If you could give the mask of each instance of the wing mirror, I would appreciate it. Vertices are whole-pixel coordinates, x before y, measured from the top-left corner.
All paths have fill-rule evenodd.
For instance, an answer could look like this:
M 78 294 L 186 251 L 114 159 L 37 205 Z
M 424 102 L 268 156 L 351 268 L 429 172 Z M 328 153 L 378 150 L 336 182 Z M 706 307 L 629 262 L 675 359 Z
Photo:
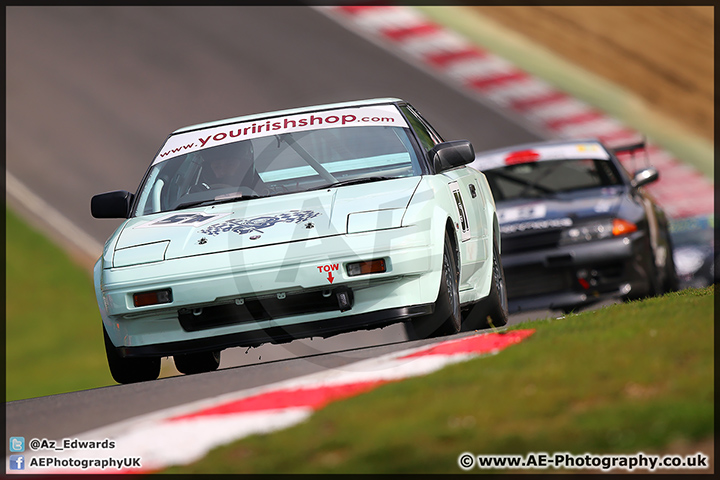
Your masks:
M 432 148 L 429 153 L 430 158 L 435 168 L 436 172 L 441 172 L 456 167 L 466 165 L 474 161 L 475 157 L 474 149 L 470 141 L 463 140 L 444 142 L 437 145 Z
M 654 167 L 646 167 L 635 172 L 631 184 L 634 187 L 640 187 L 654 182 L 659 179 L 659 174 L 658 170 Z
M 93 217 L 98 218 L 128 218 L 135 194 L 122 190 L 103 193 L 93 196 L 91 200 L 91 212 Z

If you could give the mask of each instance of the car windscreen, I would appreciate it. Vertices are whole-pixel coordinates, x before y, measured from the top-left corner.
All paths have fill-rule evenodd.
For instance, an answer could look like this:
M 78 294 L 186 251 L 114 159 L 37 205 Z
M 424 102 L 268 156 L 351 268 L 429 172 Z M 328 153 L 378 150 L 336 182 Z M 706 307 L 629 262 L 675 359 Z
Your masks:
M 564 159 L 562 160 L 547 160 L 509 165 L 502 167 L 483 171 L 495 198 L 497 201 L 527 198 L 548 197 L 560 193 L 592 188 L 622 184 L 621 176 L 612 162 L 606 160 L 592 159 Z
M 410 139 L 408 128 L 389 126 L 348 126 L 294 132 L 263 136 L 196 150 L 189 153 L 154 163 L 139 190 L 135 215 L 142 215 L 228 201 L 234 201 L 306 191 L 333 186 L 420 175 L 421 167 Z

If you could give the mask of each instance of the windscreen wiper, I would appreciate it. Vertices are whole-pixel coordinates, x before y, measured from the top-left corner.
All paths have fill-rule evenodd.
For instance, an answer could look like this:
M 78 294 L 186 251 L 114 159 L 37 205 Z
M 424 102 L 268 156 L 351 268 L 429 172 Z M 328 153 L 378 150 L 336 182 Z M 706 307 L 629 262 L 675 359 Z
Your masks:
M 309 190 L 316 190 L 336 187 L 357 184 L 368 183 L 378 181 L 400 178 L 399 177 L 374 176 L 370 177 L 363 177 L 340 181 L 316 187 Z
M 182 203 L 176 206 L 174 210 L 178 210 L 200 206 L 207 206 L 220 204 L 253 199 L 260 198 L 260 195 L 255 194 L 247 195 L 238 194 L 229 196 L 224 195 L 213 198 L 215 199 L 205 200 L 193 201 Z

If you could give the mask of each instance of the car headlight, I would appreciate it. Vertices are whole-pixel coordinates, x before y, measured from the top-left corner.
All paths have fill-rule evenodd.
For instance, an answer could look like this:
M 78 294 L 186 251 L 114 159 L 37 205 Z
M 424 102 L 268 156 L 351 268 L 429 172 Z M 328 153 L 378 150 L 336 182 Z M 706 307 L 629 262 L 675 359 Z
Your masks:
M 400 228 L 402 219 L 405 212 L 405 208 L 393 208 L 389 209 L 377 210 L 352 213 L 347 216 L 347 233 L 349 234 L 381 230 L 393 228 Z
M 615 218 L 581 224 L 576 225 L 562 232 L 560 242 L 561 245 L 573 244 L 609 238 L 628 234 L 637 230 L 637 225 L 622 219 Z
M 162 241 L 130 247 L 120 248 L 115 251 L 113 262 L 113 266 L 116 268 L 149 263 L 163 261 L 165 257 L 165 253 L 170 241 Z

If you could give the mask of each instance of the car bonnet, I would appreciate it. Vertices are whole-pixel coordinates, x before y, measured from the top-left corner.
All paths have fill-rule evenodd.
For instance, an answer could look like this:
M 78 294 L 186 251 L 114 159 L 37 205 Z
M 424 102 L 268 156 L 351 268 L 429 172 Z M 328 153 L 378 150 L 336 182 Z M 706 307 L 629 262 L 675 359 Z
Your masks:
M 113 262 L 115 267 L 221 252 L 337 235 L 348 233 L 348 223 L 353 232 L 362 230 L 362 225 L 375 222 L 376 229 L 398 227 L 403 213 L 422 177 L 408 177 L 383 181 L 236 202 L 163 213 L 130 219 L 119 235 Z M 389 215 L 372 215 L 379 211 Z
M 616 215 L 621 205 L 624 188 L 620 186 L 613 186 L 586 191 L 573 195 L 568 195 L 561 198 L 543 199 L 518 199 L 510 201 L 496 201 L 498 220 L 502 230 L 506 232 L 536 230 L 540 230 L 556 226 L 570 226 L 579 221 L 596 217 L 611 217 Z M 507 228 L 507 226 L 523 224 L 523 229 Z

